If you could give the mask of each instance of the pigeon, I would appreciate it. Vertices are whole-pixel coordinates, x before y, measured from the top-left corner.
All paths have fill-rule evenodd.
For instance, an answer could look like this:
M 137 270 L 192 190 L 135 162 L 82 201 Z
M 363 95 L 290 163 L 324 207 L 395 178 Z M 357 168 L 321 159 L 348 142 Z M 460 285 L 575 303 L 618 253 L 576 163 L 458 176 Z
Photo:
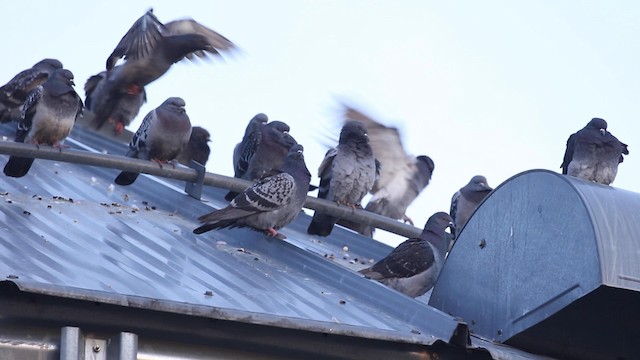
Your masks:
M 243 150 L 248 142 L 250 142 L 252 134 L 256 131 L 261 124 L 266 124 L 268 121 L 268 116 L 262 113 L 258 113 L 250 120 L 245 130 L 245 132 L 241 142 L 235 145 L 233 153 L 233 157 L 234 177 L 240 177 L 242 172 L 246 171 L 246 168 L 242 169 L 238 167 L 244 165 L 240 163 Z
M 577 177 L 585 180 L 607 185 L 611 184 L 614 180 L 617 174 L 618 166 L 624 159 L 623 155 L 629 155 L 628 145 L 621 142 L 607 130 L 607 122 L 600 118 L 593 118 L 585 127 L 570 136 L 567 141 L 565 155 L 561 166 L 563 174 Z
M 187 144 L 192 130 L 189 118 L 185 111 L 185 101 L 178 97 L 170 97 L 158 107 L 147 114 L 131 140 L 128 151 L 125 156 L 129 157 L 154 161 L 161 165 L 175 159 Z M 123 171 L 115 178 L 115 183 L 119 185 L 131 185 L 137 178 L 140 173 Z
M 451 216 L 454 220 L 455 230 L 453 233 L 455 238 L 457 234 L 458 229 L 462 229 L 482 200 L 494 189 L 489 186 L 486 177 L 479 175 L 477 175 L 472 177 L 468 183 L 453 195 L 451 202 L 450 212 Z
M 136 21 L 119 42 L 107 60 L 106 68 L 107 72 L 105 88 L 103 92 L 102 108 L 96 115 L 95 123 L 99 129 L 115 111 L 121 97 L 140 93 L 145 86 L 158 79 L 168 71 L 172 64 L 184 59 L 193 60 L 197 58 L 206 59 L 210 56 L 219 56 L 221 51 L 233 50 L 236 46 L 225 37 L 192 19 L 177 20 L 164 24 L 156 18 L 151 9 Z M 121 57 L 124 61 L 116 73 L 112 73 Z
M 318 170 L 318 175 L 320 179 L 320 185 L 318 193 L 318 197 L 355 208 L 359 206 L 363 198 L 372 188 L 379 170 L 379 163 L 374 157 L 365 126 L 360 121 L 348 121 L 342 128 L 337 147 L 328 150 Z M 333 216 L 316 211 L 306 232 L 312 235 L 328 236 L 339 219 Z
M 359 271 L 366 277 L 380 282 L 406 295 L 414 298 L 424 294 L 435 285 L 444 262 L 449 240 L 445 228 L 453 228 L 453 219 L 446 212 L 438 212 L 431 216 L 426 223 L 420 237 L 408 239 L 400 244 L 388 255 L 370 267 Z
M 45 82 L 38 86 L 29 93 L 25 101 L 16 133 L 15 141 L 38 145 L 46 145 L 61 148 L 64 140 L 69 134 L 78 116 L 82 114 L 83 102 L 74 89 L 73 73 L 66 69 L 58 69 L 53 72 Z M 27 174 L 34 160 L 33 158 L 10 156 L 4 170 L 5 175 L 12 177 L 21 177 Z
M 227 207 L 204 215 L 197 219 L 203 224 L 192 232 L 199 234 L 215 229 L 225 228 L 248 227 L 258 231 L 262 231 L 271 237 L 286 238 L 277 231 L 291 222 L 302 210 L 311 178 L 311 174 L 305 165 L 302 145 L 296 143 L 290 149 L 280 171 L 276 174 L 264 177 L 232 199 Z
M 365 210 L 384 216 L 404 221 L 413 225 L 413 221 L 406 215 L 406 210 L 410 205 L 428 185 L 435 167 L 432 159 L 425 155 L 414 156 L 407 153 L 402 143 L 400 134 L 397 128 L 386 126 L 360 111 L 352 107 L 345 105 L 344 118 L 348 120 L 356 120 L 361 122 L 365 125 L 375 158 L 379 160 L 381 165 L 380 173 L 371 190 L 372 196 L 366 205 Z M 366 236 L 372 236 L 373 228 L 368 225 L 351 222 L 343 219 L 339 223 Z
M 122 66 L 116 66 L 110 72 L 104 71 L 90 77 L 86 82 L 84 87 L 85 93 L 85 105 L 88 110 L 95 114 L 94 123 L 99 119 L 107 119 L 108 123 L 112 124 L 116 135 L 120 135 L 124 130 L 135 118 L 139 114 L 140 109 L 147 100 L 145 88 L 141 87 L 139 91 L 134 93 L 125 92 L 119 95 L 115 104 L 108 104 L 106 100 L 108 100 L 109 86 L 113 84 L 107 77 L 113 78 L 118 76 Z M 103 127 L 104 121 L 100 124 L 96 124 L 96 128 Z
M 12 121 L 20 121 L 23 105 L 26 100 L 29 93 L 38 86 L 45 82 L 54 71 L 63 68 L 62 63 L 56 59 L 44 59 L 27 69 L 22 71 L 15 76 L 6 84 L 0 87 L 0 123 L 4 123 Z
M 250 134 L 242 149 L 239 159 L 234 168 L 235 172 L 234 177 L 255 181 L 263 177 L 271 174 L 280 169 L 291 147 L 297 143 L 295 139 L 289 134 L 290 127 L 286 123 L 279 121 L 273 121 L 268 123 L 261 123 L 257 124 L 257 128 Z M 225 197 L 226 201 L 230 201 L 238 194 L 234 192 L 229 192 Z
M 181 153 L 177 156 L 177 161 L 182 164 L 188 166 L 190 165 L 190 161 L 193 160 L 204 166 L 208 160 L 210 153 L 210 147 L 207 145 L 210 140 L 210 135 L 208 131 L 201 127 L 197 126 L 192 128 L 192 131 L 188 143 Z

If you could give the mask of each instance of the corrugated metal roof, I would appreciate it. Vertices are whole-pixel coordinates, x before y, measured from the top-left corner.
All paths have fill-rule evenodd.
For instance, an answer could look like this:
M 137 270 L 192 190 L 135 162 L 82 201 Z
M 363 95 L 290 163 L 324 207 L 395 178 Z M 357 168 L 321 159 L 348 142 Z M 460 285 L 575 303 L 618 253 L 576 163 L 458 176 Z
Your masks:
M 138 307 L 301 329 L 432 345 L 435 340 L 449 341 L 460 324 L 450 316 L 374 282 L 363 278 L 352 270 L 361 267 L 359 261 L 382 258 L 390 251 L 390 247 L 338 228 L 331 237 L 319 240 L 306 234 L 309 217 L 304 214 L 282 232 L 289 238 L 285 241 L 269 238 L 259 233 L 244 229 L 220 230 L 197 236 L 192 233 L 197 216 L 224 205 L 222 189 L 206 188 L 201 202 L 181 192 L 183 184 L 142 176 L 130 187 L 113 187 L 112 182 L 119 171 L 38 159 L 27 176 L 17 179 L 2 176 L 0 182 L 0 275 L 15 283 L 24 291 Z M 77 127 L 67 143 L 74 148 L 90 148 L 115 154 L 124 154 L 126 146 Z M 2 134 L 12 138 L 12 126 L 0 126 Z M 0 162 L 6 161 L 6 155 L 0 155 Z

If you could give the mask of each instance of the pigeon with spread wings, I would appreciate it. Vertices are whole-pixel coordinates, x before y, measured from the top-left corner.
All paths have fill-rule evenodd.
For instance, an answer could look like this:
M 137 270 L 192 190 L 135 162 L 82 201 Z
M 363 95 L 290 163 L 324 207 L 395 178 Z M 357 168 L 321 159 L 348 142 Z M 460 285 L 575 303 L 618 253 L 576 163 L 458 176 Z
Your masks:
M 184 59 L 194 60 L 196 58 L 206 59 L 213 56 L 219 56 L 221 51 L 227 51 L 235 48 L 234 44 L 222 35 L 192 19 L 177 20 L 162 24 L 150 9 L 132 25 L 108 58 L 106 66 L 108 72 L 104 86 L 104 98 L 100 103 L 100 107 L 93 107 L 96 118 L 94 123 L 99 129 L 112 116 L 121 98 L 128 95 L 136 95 L 143 91 L 144 87 L 165 74 L 174 63 Z M 125 60 L 118 69 L 116 65 L 121 58 Z
M 370 144 L 374 155 L 381 165 L 380 173 L 371 190 L 372 197 L 368 202 L 365 209 L 372 212 L 395 219 L 400 219 L 413 225 L 413 221 L 406 214 L 407 209 L 429 183 L 434 170 L 434 161 L 426 155 L 414 156 L 407 153 L 402 143 L 401 137 L 397 128 L 386 126 L 360 111 L 352 107 L 345 105 L 344 115 L 345 121 L 356 120 L 364 124 L 367 130 Z M 373 229 L 369 226 L 341 220 L 340 223 L 364 235 L 371 236 Z

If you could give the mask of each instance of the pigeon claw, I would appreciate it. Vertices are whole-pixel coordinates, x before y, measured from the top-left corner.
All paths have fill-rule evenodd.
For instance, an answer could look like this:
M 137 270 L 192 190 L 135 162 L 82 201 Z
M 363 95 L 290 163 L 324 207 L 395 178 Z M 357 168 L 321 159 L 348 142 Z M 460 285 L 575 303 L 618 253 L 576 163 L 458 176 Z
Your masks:
M 119 121 L 117 121 L 114 129 L 114 133 L 117 135 L 121 135 L 123 132 L 125 127 L 123 122 Z
M 404 214 L 402 219 L 404 223 L 407 223 L 413 226 L 414 226 L 414 223 L 410 217 L 409 217 L 405 214 Z

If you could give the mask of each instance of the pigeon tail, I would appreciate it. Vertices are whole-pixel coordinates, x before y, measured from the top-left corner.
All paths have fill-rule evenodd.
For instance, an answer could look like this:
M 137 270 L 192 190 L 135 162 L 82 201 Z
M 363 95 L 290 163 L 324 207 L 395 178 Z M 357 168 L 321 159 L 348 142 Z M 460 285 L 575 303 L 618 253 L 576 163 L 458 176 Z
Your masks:
M 130 185 L 135 182 L 135 181 L 139 175 L 139 173 L 131 172 L 127 172 L 123 171 L 116 177 L 115 182 L 116 184 L 126 186 L 126 185 Z
M 307 234 L 321 236 L 325 237 L 331 234 L 333 228 L 338 219 L 331 216 L 318 214 L 314 214 L 313 218 L 307 230 Z
M 4 168 L 4 174 L 11 177 L 16 177 L 16 178 L 25 176 L 28 172 L 34 161 L 34 158 L 27 158 L 11 156 L 8 161 Z
M 234 199 L 235 197 L 239 195 L 239 193 L 231 191 L 230 191 L 224 196 L 225 200 L 230 201 Z

